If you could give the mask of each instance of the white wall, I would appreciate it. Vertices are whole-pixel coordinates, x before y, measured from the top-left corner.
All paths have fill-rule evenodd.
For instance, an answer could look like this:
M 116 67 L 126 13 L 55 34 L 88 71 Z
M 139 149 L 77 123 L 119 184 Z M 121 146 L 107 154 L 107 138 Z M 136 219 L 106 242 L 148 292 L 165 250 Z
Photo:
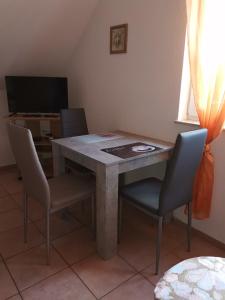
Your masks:
M 179 98 L 186 23 L 185 0 L 100 0 L 98 7 L 75 52 L 68 73 L 71 88 L 70 93 L 70 106 L 84 106 L 87 114 L 88 126 L 92 131 L 101 130 L 119 129 L 168 140 L 173 142 L 178 132 L 191 129 L 187 126 L 175 124 L 178 112 Z M 216 173 L 212 212 L 211 218 L 203 222 L 194 222 L 197 228 L 219 240 L 225 242 L 224 230 L 225 226 L 225 205 L 223 205 L 225 192 L 225 147 L 224 134 L 222 134 L 213 147 L 216 160 Z M 123 23 L 129 23 L 128 44 L 128 54 L 109 55 L 109 26 Z M 177 213 L 182 218 L 183 212 Z
M 6 129 L 6 124 L 7 120 L 5 117 L 7 116 L 8 112 L 8 108 L 7 103 L 5 90 L 1 89 L 0 90 L 0 166 L 9 165 L 13 164 L 14 162 L 14 160 L 9 143 L 9 142 Z
M 0 144 L 0 166 L 11 164 L 14 162 L 9 145 L 5 128 L 5 119 L 2 118 L 8 114 L 7 107 L 7 101 L 5 96 L 4 75 L 17 75 L 64 76 L 69 62 L 80 38 L 98 1 L 98 0 L 25 0 L 1 0 L 0 3 L 0 133 L 1 137 Z
M 99 0 L 37 0 L 0 0 L 0 53 L 0 81 L 2 85 L 3 76 L 11 74 L 47 74 L 64 72 L 65 66 L 73 53 L 93 10 Z
M 162 0 L 102 0 L 99 5 L 85 35 L 82 38 L 77 50 L 69 73 L 71 90 L 70 96 L 71 104 L 76 104 L 78 100 L 86 107 L 90 127 L 94 129 L 104 126 L 104 128 L 119 128 L 143 134 L 152 135 L 167 139 L 175 138 L 177 126 L 173 122 L 177 116 L 177 110 L 179 99 L 180 81 L 182 66 L 185 26 L 185 1 L 181 0 L 166 1 Z M 128 43 L 128 53 L 119 55 L 109 55 L 109 26 L 126 22 L 129 24 Z

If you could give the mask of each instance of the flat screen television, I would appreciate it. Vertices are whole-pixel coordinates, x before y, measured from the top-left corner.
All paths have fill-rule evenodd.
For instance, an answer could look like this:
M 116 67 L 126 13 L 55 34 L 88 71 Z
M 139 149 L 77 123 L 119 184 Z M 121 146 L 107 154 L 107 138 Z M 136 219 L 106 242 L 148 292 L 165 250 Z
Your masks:
M 48 77 L 14 76 L 6 76 L 5 78 L 9 112 L 12 113 L 59 113 L 61 109 L 68 108 L 68 98 L 67 79 L 59 77 Z

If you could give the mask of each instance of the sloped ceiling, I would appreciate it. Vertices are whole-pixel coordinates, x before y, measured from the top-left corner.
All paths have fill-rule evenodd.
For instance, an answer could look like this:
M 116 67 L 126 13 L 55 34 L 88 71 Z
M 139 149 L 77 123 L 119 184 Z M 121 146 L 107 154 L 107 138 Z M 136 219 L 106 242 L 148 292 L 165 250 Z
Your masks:
M 3 79 L 5 75 L 58 75 L 62 74 L 68 65 L 68 63 L 74 52 L 77 44 L 89 20 L 98 0 L 0 0 L 0 89 L 3 84 Z

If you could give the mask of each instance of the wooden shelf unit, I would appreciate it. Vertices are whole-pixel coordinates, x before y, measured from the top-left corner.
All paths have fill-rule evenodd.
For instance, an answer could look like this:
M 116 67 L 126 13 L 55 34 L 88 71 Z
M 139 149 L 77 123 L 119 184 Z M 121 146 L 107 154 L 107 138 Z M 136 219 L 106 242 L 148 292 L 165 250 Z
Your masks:
M 13 121 L 14 120 L 24 120 L 43 121 L 43 120 L 48 121 L 60 121 L 60 114 L 48 114 L 50 115 L 45 114 L 41 115 L 37 114 L 38 115 L 32 114 L 15 114 L 11 115 L 6 117 L 6 118 Z
M 13 114 L 15 115 L 7 116 L 6 118 L 11 121 L 15 123 L 17 122 L 15 121 L 24 121 L 25 123 L 25 127 L 29 128 L 31 131 L 34 137 L 36 137 L 41 136 L 40 127 L 41 120 L 42 121 L 46 121 L 50 122 L 50 130 L 53 137 L 54 138 L 59 138 L 61 134 L 60 129 L 60 114 L 48 114 L 50 115 L 45 114 L 41 115 L 27 114 Z
M 52 151 L 51 138 L 58 138 L 61 136 L 60 123 L 60 114 L 43 115 L 23 114 L 15 114 L 10 116 L 6 116 L 6 119 L 14 123 L 17 123 L 17 121 L 24 121 L 24 127 L 29 128 L 31 131 L 33 136 L 34 142 L 38 155 L 43 167 L 47 177 L 51 177 L 53 175 L 52 160 Z M 50 123 L 50 130 L 52 137 L 44 136 L 41 135 L 41 121 L 46 121 Z

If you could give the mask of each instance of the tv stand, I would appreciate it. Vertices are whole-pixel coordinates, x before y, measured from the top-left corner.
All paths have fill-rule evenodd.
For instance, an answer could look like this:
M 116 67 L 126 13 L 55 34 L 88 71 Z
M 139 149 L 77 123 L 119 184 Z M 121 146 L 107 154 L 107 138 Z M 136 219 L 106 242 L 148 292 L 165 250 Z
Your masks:
M 28 128 L 31 130 L 35 146 L 40 160 L 42 164 L 44 170 L 47 177 L 53 177 L 52 149 L 51 140 L 55 138 L 59 138 L 61 136 L 60 127 L 60 114 L 35 114 L 31 113 L 23 114 L 15 113 L 17 114 L 11 114 L 5 118 L 14 123 L 23 123 L 23 126 Z M 50 128 L 50 134 L 41 134 L 41 121 L 49 122 Z
M 24 120 L 24 121 L 28 120 L 32 120 L 37 121 L 37 120 L 42 121 L 40 120 L 51 121 L 60 121 L 60 114 L 39 114 L 29 113 L 25 114 L 19 113 L 9 114 L 8 118 L 13 121 L 14 120 Z
M 28 113 L 30 114 L 22 114 L 21 116 L 25 118 L 28 117 L 35 117 L 39 118 L 43 116 L 40 114 L 32 114 Z

